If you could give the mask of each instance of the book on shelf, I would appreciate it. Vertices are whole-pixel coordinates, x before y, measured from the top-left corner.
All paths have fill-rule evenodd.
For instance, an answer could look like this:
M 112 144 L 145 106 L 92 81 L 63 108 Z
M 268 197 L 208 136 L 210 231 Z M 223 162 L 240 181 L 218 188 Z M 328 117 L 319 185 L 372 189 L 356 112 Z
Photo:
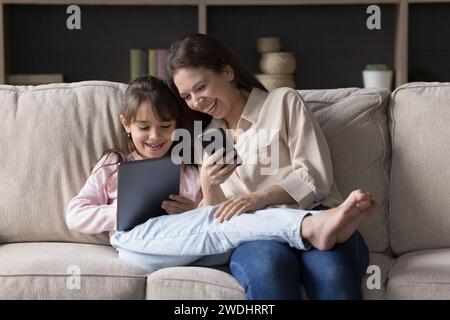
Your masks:
M 168 49 L 130 49 L 130 73 L 131 80 L 135 79 L 139 76 L 144 75 L 151 75 L 165 80 L 167 79 L 166 66 L 166 62 L 168 54 Z
M 62 83 L 64 82 L 63 78 L 63 74 L 11 74 L 7 75 L 7 79 L 6 83 L 12 85 L 36 85 L 54 83 Z
M 152 76 L 157 76 L 157 50 L 155 49 L 149 49 L 148 52 L 148 60 L 149 68 L 147 73 Z
M 166 63 L 167 58 L 169 50 L 167 49 L 157 49 L 156 59 L 157 61 L 157 65 L 156 76 L 162 79 L 167 80 Z
M 143 75 L 147 74 L 147 68 L 148 70 L 147 61 L 147 54 L 146 50 L 140 49 L 130 49 L 130 76 L 131 80 L 135 79 L 140 76 Z

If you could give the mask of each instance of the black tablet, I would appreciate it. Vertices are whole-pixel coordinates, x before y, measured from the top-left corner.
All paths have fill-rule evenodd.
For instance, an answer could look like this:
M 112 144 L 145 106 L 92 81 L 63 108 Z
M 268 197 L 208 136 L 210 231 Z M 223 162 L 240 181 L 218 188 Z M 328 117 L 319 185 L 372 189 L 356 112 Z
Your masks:
M 179 194 L 180 178 L 180 165 L 175 164 L 170 157 L 165 157 L 161 158 L 140 160 L 121 163 L 118 167 L 117 216 L 117 231 L 127 231 L 144 222 L 151 218 L 167 214 L 161 207 L 163 201 L 169 199 L 169 194 Z

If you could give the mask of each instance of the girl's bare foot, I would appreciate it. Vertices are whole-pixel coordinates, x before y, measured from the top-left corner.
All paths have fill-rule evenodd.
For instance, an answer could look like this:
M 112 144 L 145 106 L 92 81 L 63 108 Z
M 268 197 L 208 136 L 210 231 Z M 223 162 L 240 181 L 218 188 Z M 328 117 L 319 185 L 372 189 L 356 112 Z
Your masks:
M 302 239 L 309 241 L 312 246 L 320 250 L 330 250 L 336 243 L 339 231 L 348 223 L 360 214 L 360 211 L 357 206 L 359 202 L 358 199 L 364 198 L 365 194 L 362 190 L 357 190 L 352 192 L 346 200 L 338 207 L 326 210 L 316 215 L 310 216 L 303 219 L 301 227 L 301 233 Z
M 354 219 L 352 219 L 339 230 L 336 237 L 336 243 L 342 243 L 348 240 L 353 233 L 361 226 L 371 217 L 377 212 L 378 206 L 378 200 L 371 194 L 367 192 L 364 197 L 365 198 L 360 198 L 356 206 L 360 212 Z

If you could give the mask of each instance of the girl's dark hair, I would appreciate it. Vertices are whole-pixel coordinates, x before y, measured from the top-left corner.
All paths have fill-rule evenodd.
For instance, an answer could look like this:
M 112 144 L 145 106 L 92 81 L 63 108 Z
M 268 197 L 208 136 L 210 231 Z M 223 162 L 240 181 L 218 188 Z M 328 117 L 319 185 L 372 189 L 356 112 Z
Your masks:
M 135 120 L 140 107 L 144 103 L 148 103 L 151 107 L 153 112 L 158 119 L 164 121 L 176 120 L 176 128 L 183 128 L 188 130 L 193 137 L 194 120 L 205 118 L 201 113 L 189 109 L 185 102 L 177 95 L 172 92 L 165 81 L 152 76 L 140 76 L 129 83 L 124 95 L 124 99 L 121 108 L 120 113 L 131 123 Z M 107 155 L 102 167 L 112 153 L 118 155 L 118 161 L 107 165 L 116 165 L 117 163 L 124 162 L 131 160 L 129 156 L 136 148 L 130 136 L 128 137 L 125 146 L 118 146 L 118 148 L 109 149 L 104 151 L 100 159 Z M 169 152 L 170 152 L 175 144 L 173 143 Z M 126 135 L 125 129 L 122 134 Z
M 234 71 L 235 77 L 233 81 L 236 88 L 245 90 L 250 92 L 255 87 L 267 91 L 260 81 L 249 71 L 241 64 L 231 50 L 226 47 L 220 42 L 214 38 L 203 34 L 191 34 L 173 43 L 169 51 L 167 62 L 168 82 L 171 89 L 178 94 L 179 93 L 173 81 L 174 74 L 179 68 L 193 67 L 197 68 L 201 67 L 209 69 L 218 73 L 223 71 L 225 66 L 229 65 Z

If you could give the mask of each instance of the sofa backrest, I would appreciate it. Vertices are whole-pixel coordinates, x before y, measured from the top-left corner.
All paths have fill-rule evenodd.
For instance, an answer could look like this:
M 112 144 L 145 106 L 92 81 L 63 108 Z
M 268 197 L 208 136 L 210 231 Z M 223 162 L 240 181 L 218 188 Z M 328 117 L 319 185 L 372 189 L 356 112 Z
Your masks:
M 3 117 L 0 141 L 0 243 L 31 241 L 64 241 L 109 244 L 107 235 L 91 236 L 69 231 L 65 223 L 65 213 L 68 203 L 80 190 L 90 173 L 93 165 L 105 149 L 123 144 L 126 136 L 121 136 L 122 129 L 118 118 L 120 105 L 126 85 L 103 81 L 86 81 L 78 83 L 42 85 L 34 87 L 0 86 L 0 111 Z M 300 91 L 322 128 L 329 144 L 334 166 L 336 183 L 342 195 L 346 196 L 352 189 L 361 188 L 370 191 L 377 195 L 381 202 L 380 213 L 361 229 L 372 252 L 382 252 L 389 246 L 386 207 L 390 146 L 387 124 L 386 107 L 389 97 L 389 91 L 368 89 L 347 88 L 330 90 L 304 90 Z
M 428 249 L 446 248 L 450 247 L 450 194 L 449 190 L 450 172 L 450 83 L 409 83 L 398 88 L 393 92 L 390 105 L 390 127 L 392 139 L 392 166 L 390 184 L 390 204 L 389 212 L 391 244 L 394 253 L 398 255 L 412 251 Z
M 79 83 L 32 86 L 0 86 L 0 112 L 2 116 L 0 142 L 0 243 L 36 241 L 66 241 L 109 244 L 108 235 L 91 236 L 69 231 L 65 222 L 65 213 L 68 203 L 79 191 L 90 173 L 92 166 L 106 148 L 110 148 L 124 141 L 125 137 L 120 136 L 119 107 L 126 85 L 102 81 L 88 81 Z
M 389 90 L 346 88 L 344 89 L 322 90 L 303 90 L 299 91 L 321 126 L 329 145 L 334 168 L 335 181 L 341 194 L 344 198 L 354 189 L 362 189 L 371 192 L 376 195 L 380 202 L 379 212 L 366 224 L 362 226 L 361 231 L 371 252 L 383 252 L 389 248 L 387 209 L 390 157 L 390 141 L 386 111 L 390 96 Z

